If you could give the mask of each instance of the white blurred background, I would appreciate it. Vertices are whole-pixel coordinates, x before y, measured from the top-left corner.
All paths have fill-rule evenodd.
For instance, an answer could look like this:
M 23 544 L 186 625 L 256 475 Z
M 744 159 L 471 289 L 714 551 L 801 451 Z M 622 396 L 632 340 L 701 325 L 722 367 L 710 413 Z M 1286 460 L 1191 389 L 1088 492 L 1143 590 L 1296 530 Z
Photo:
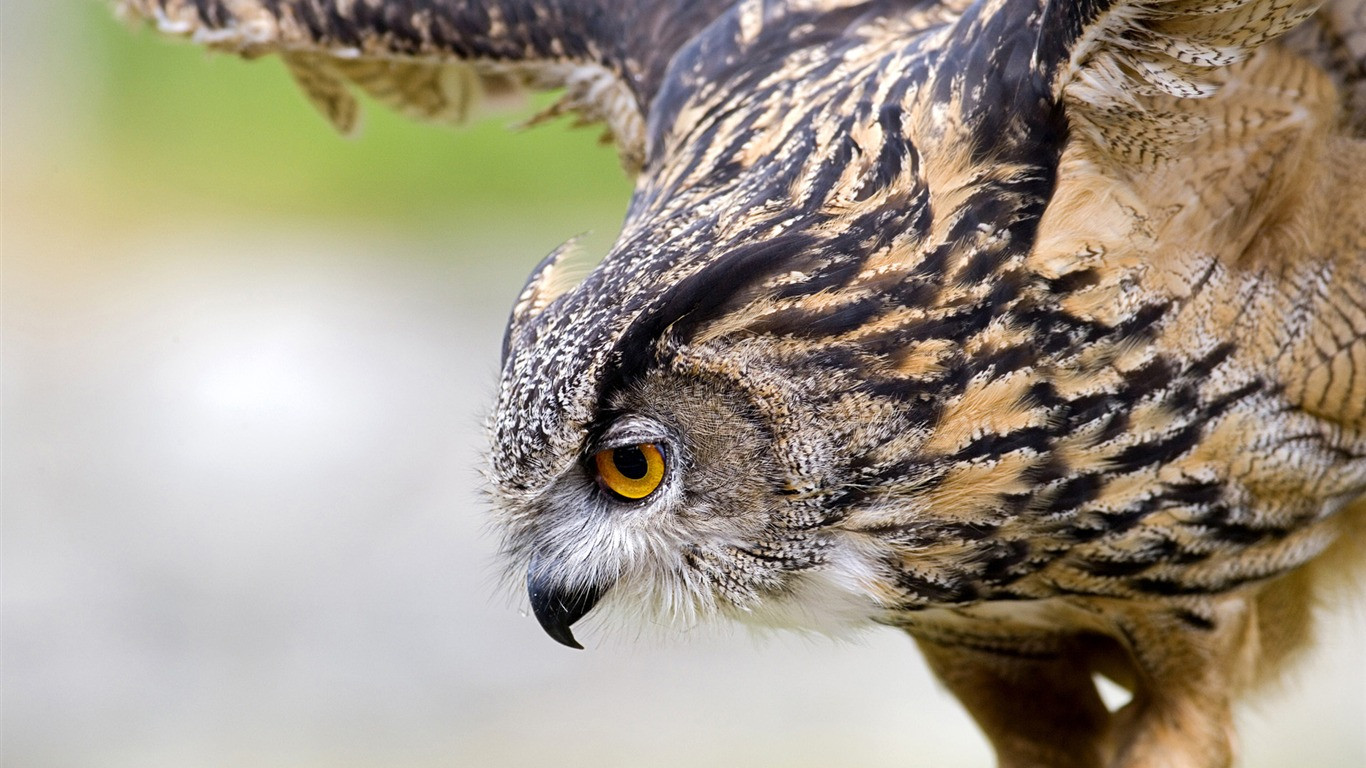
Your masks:
M 410 125 L 370 109 L 368 132 L 356 142 L 334 138 L 273 63 L 241 64 L 121 28 L 98 2 L 36 3 L 1 0 L 3 244 L 3 754 L 4 766 L 988 766 L 988 750 L 955 702 L 932 683 L 910 641 L 889 630 L 851 644 L 779 634 L 756 642 L 741 630 L 647 642 L 586 631 L 587 652 L 568 651 L 544 637 L 519 596 L 501 589 L 477 471 L 505 313 L 530 266 L 562 240 L 591 228 L 590 248 L 606 250 L 629 195 L 611 151 L 560 125 L 512 135 L 494 121 L 461 134 Z M 1243 715 L 1245 766 L 1366 766 L 1366 619 L 1351 605 L 1325 622 L 1322 641 L 1297 676 Z

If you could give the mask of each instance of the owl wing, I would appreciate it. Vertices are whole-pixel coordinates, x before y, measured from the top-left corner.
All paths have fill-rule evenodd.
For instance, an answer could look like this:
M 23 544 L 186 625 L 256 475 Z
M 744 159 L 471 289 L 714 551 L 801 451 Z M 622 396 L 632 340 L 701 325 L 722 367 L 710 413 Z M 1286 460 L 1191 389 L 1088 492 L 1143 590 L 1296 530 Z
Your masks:
M 1034 63 L 1051 77 L 1054 95 L 1065 103 L 1072 126 L 1081 128 L 1113 159 L 1140 162 L 1163 156 L 1170 143 L 1185 141 L 1205 127 L 1190 119 L 1191 103 L 1170 101 L 1209 98 L 1219 90 L 1225 69 L 1248 58 L 1262 45 L 1281 36 L 1311 16 L 1321 2 L 1310 0 L 1047 0 Z
M 1074 163 L 1059 175 L 1059 195 L 1082 186 L 1074 182 L 1089 168 L 1124 183 L 1150 213 L 1152 243 L 1142 257 L 1153 275 L 1161 275 L 1172 296 L 1191 309 L 1181 314 L 1181 331 L 1193 346 L 1208 330 L 1201 322 L 1238 329 L 1251 365 L 1268 373 L 1290 401 L 1320 422 L 1350 429 L 1358 445 L 1366 427 L 1366 287 L 1357 276 L 1366 273 L 1366 207 L 1360 203 L 1359 180 L 1366 171 L 1366 145 L 1355 122 L 1366 31 L 1362 0 L 1323 3 L 1306 0 L 1049 0 L 1036 54 L 1081 146 L 1072 146 Z M 1229 296 L 1222 305 L 1202 289 L 1204 269 L 1229 270 L 1257 282 L 1264 294 L 1244 303 Z
M 519 102 L 518 96 L 528 90 L 565 89 L 562 98 L 531 121 L 573 112 L 585 122 L 604 121 L 628 171 L 637 171 L 645 161 L 645 117 L 672 54 L 731 4 L 728 0 L 658 0 L 636 4 L 628 14 L 607 0 L 502 0 L 498 2 L 447 0 L 117 0 L 119 12 L 126 17 L 151 21 L 161 32 L 248 58 L 278 54 L 310 101 L 341 133 L 352 133 L 358 125 L 357 89 L 412 119 L 462 125 L 483 105 Z

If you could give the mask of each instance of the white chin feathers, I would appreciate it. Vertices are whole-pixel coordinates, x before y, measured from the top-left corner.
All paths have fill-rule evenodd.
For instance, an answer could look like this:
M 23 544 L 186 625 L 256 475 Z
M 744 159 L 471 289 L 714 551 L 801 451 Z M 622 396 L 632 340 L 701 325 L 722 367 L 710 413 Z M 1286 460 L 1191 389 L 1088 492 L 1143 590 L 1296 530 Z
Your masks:
M 793 574 L 785 591 L 781 594 L 765 596 L 750 606 L 728 607 L 724 613 L 747 624 L 774 628 L 804 630 L 830 636 L 844 636 L 868 627 L 884 610 L 872 598 L 871 571 L 854 557 L 837 558 L 820 567 Z
M 872 572 L 853 556 L 827 563 L 822 567 L 789 574 L 781 592 L 752 595 L 742 599 L 721 597 L 704 573 L 677 562 L 668 562 L 673 556 L 626 573 L 606 597 L 596 616 L 590 618 L 591 624 L 608 625 L 631 634 L 662 632 L 668 634 L 695 631 L 722 616 L 752 628 L 798 630 L 834 637 L 846 637 L 871 626 L 886 610 L 873 599 Z

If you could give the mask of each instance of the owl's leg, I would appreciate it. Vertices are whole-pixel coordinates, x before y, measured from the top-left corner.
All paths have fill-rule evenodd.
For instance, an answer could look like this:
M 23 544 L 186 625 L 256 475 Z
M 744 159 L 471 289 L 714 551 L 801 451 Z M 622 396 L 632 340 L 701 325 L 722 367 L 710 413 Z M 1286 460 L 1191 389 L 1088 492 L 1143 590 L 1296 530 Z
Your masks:
M 984 648 L 919 637 L 915 638 L 935 674 L 964 705 L 993 745 L 1001 768 L 1100 768 L 1106 764 L 1106 738 L 1110 715 L 1095 690 L 1088 661 L 1072 648 L 1052 643 L 1052 647 L 1022 646 L 1026 651 L 994 645 Z
M 1135 673 L 1134 699 L 1117 713 L 1115 719 L 1113 768 L 1225 768 L 1232 764 L 1234 753 L 1232 702 L 1238 690 L 1246 686 L 1257 655 L 1256 633 L 1253 629 L 1254 608 L 1242 597 L 1229 597 L 1212 607 L 1212 620 L 1193 621 L 1166 610 L 1130 611 L 1115 618 L 1121 641 L 1128 647 Z

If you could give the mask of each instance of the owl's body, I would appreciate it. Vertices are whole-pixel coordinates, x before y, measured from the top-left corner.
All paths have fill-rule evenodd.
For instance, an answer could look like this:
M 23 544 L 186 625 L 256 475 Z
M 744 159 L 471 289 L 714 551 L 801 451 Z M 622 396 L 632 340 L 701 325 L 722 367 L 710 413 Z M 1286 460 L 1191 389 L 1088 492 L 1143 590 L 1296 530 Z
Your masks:
M 617 246 L 581 284 L 563 285 L 556 252 L 533 273 L 509 325 L 489 473 L 510 559 L 527 572 L 533 607 L 551 635 L 572 644 L 569 626 L 599 601 L 686 618 L 718 613 L 770 624 L 823 627 L 873 622 L 906 628 L 991 738 L 1004 766 L 1223 766 L 1231 760 L 1230 703 L 1306 641 L 1311 605 L 1325 581 L 1345 574 L 1366 545 L 1366 2 L 1340 1 L 1304 20 L 1314 5 L 1286 0 L 882 2 L 658 3 L 621 18 L 586 2 L 499 3 L 284 0 L 131 0 L 123 5 L 174 30 L 246 54 L 282 52 L 323 111 L 344 127 L 354 119 L 347 80 L 426 118 L 463 117 L 469 88 L 568 84 L 565 106 L 607 120 L 639 183 Z M 1109 676 L 1136 694 L 1118 714 L 1103 708 L 1092 675 Z

